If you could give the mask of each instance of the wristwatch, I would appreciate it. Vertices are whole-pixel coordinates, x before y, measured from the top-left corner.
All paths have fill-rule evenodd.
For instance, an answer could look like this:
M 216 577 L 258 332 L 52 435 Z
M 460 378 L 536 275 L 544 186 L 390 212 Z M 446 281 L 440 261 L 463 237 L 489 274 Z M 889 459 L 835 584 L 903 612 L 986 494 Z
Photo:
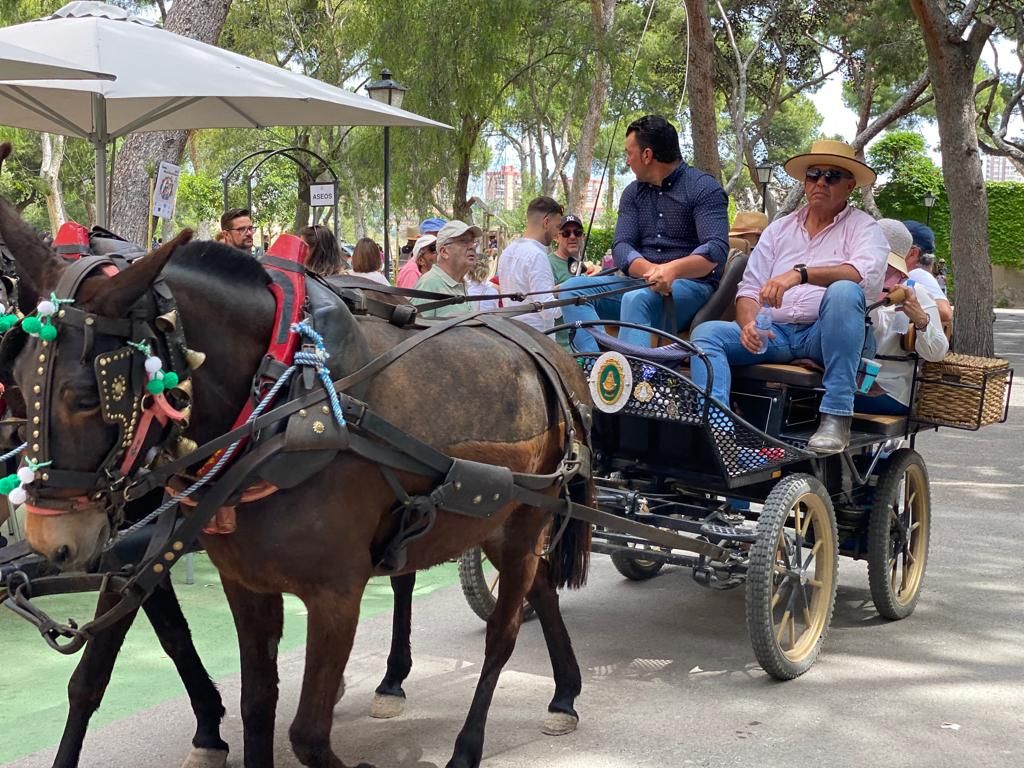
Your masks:
M 801 263 L 793 266 L 793 270 L 799 272 L 800 276 L 800 284 L 803 285 L 808 283 L 808 274 L 806 265 Z

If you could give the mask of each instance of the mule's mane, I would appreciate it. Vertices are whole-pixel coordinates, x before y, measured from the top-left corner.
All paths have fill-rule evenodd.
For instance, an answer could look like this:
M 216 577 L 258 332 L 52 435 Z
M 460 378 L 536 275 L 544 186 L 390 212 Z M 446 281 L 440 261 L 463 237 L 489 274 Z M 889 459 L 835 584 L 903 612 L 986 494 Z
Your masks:
M 264 288 L 271 280 L 264 269 L 253 256 L 233 247 L 214 241 L 193 241 L 175 250 L 169 266 L 201 274 L 203 278 L 216 280 L 242 287 Z

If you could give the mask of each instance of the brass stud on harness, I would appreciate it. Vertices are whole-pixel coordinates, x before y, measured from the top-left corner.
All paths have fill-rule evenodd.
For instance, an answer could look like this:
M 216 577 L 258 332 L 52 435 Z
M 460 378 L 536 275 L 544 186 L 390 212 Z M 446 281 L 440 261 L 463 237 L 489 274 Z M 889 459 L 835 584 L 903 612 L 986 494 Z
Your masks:
M 171 545 L 174 550 L 179 552 L 183 550 L 184 546 L 183 541 L 176 541 Z
M 176 556 L 173 552 L 166 552 L 164 555 L 164 559 L 169 562 L 173 562 Z
M 329 407 L 325 405 L 321 407 L 321 412 L 326 415 L 329 415 L 331 411 Z
M 95 318 L 91 316 L 89 316 L 85 318 L 84 323 L 87 325 L 91 326 L 95 324 Z
M 178 314 L 177 310 L 172 310 L 157 317 L 155 321 L 156 326 L 161 332 L 168 333 L 173 331 L 176 329 L 178 321 Z
M 41 375 L 40 376 L 44 374 L 44 368 L 42 367 L 38 367 L 37 370 L 37 375 Z
M 46 360 L 46 355 L 41 353 L 38 357 L 39 362 L 44 363 Z
M 156 563 L 152 569 L 154 573 L 161 573 L 166 569 L 162 563 Z
M 40 394 L 41 392 L 41 386 L 37 384 L 33 386 L 33 393 L 36 394 Z

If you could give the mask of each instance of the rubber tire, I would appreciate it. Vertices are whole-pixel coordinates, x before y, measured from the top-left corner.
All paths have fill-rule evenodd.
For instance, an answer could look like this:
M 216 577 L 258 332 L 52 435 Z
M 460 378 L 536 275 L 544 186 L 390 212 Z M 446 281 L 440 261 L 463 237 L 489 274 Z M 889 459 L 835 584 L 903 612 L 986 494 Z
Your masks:
M 913 613 L 919 598 L 927 564 L 931 527 L 930 487 L 927 468 L 921 455 L 912 449 L 902 448 L 893 453 L 877 484 L 875 499 L 869 519 L 867 563 L 870 589 L 874 605 L 881 616 L 891 620 L 900 620 Z M 892 533 L 890 513 L 892 500 L 900 487 L 900 481 L 913 464 L 918 467 L 923 479 L 921 491 L 923 495 L 924 540 L 919 549 L 920 571 L 909 599 L 901 600 L 892 588 L 889 567 L 889 555 L 892 544 Z
M 794 474 L 784 478 L 775 485 L 765 501 L 756 526 L 757 538 L 751 548 L 748 565 L 746 592 L 746 618 L 753 649 L 758 662 L 769 675 L 780 680 L 790 680 L 803 674 L 811 667 L 818 656 L 829 628 L 834 610 L 838 578 L 838 533 L 833 506 L 825 487 L 814 477 L 804 474 Z M 813 646 L 802 658 L 795 660 L 787 657 L 776 641 L 773 613 L 771 602 L 777 546 L 783 528 L 796 501 L 807 494 L 816 494 L 824 503 L 831 541 L 826 543 L 831 551 L 831 588 L 828 593 L 824 620 Z
M 617 551 L 610 556 L 614 566 L 619 573 L 626 578 L 635 581 L 646 581 L 656 576 L 664 566 L 664 561 L 647 560 L 627 552 Z
M 475 547 L 464 552 L 458 559 L 458 571 L 460 583 L 463 593 L 472 611 L 482 620 L 486 622 L 490 617 L 495 607 L 497 598 L 491 591 L 489 582 L 484 573 L 484 564 L 485 556 L 481 548 Z M 535 616 L 535 609 L 524 599 L 523 606 L 523 621 L 532 620 Z

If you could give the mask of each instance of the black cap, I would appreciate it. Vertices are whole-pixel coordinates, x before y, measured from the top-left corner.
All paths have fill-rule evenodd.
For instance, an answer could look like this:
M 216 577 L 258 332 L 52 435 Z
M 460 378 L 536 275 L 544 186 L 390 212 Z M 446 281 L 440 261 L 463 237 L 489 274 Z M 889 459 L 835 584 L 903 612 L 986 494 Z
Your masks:
M 563 217 L 561 221 L 559 229 L 564 229 L 567 224 L 573 223 L 578 225 L 582 228 L 584 228 L 583 222 L 577 215 L 570 214 Z

